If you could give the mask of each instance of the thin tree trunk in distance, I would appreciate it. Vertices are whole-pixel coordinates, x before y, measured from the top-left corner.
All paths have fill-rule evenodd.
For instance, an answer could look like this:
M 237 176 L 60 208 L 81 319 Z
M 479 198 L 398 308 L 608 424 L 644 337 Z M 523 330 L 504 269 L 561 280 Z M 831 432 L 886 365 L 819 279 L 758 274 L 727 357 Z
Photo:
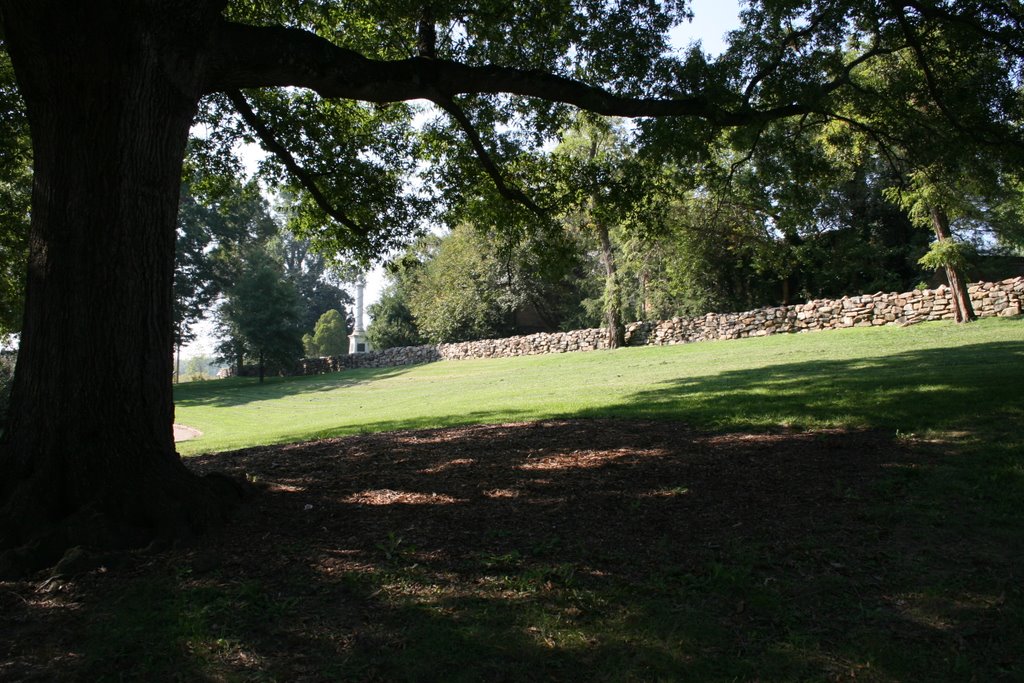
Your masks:
M 620 285 L 612 245 L 607 227 L 603 221 L 597 220 L 595 224 L 601 247 L 601 259 L 605 269 L 604 312 L 607 331 L 609 348 L 615 349 L 624 345 L 625 328 L 622 319 L 622 310 Z
M 950 288 L 954 307 L 955 321 L 959 323 L 971 322 L 977 319 L 962 272 L 955 265 L 946 265 L 945 270 Z M 947 214 L 941 208 L 933 207 L 930 211 L 932 226 L 937 239 L 941 242 L 952 239 Z
M 590 195 L 590 210 L 601 247 L 601 258 L 605 271 L 604 306 L 603 305 L 608 348 L 615 349 L 623 346 L 625 329 L 622 322 L 621 305 L 621 296 L 614 254 L 607 226 L 604 221 L 596 217 L 598 200 L 596 193 Z M 598 141 L 596 137 L 591 136 L 587 160 L 590 164 L 597 158 L 598 148 Z
M 648 290 L 649 274 L 646 266 L 642 271 L 639 278 L 639 285 L 640 291 L 639 295 L 640 306 L 640 320 L 648 320 L 650 309 L 650 304 L 648 294 Z

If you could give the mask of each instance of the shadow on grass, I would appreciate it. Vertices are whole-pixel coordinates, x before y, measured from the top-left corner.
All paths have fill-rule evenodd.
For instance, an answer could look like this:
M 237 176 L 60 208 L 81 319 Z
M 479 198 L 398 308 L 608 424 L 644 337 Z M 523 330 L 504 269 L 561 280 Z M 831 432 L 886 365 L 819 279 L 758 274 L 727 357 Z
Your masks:
M 618 416 L 677 419 L 701 426 L 726 430 L 747 430 L 771 425 L 814 426 L 828 425 L 894 429 L 906 432 L 949 429 L 966 430 L 1006 425 L 1006 421 L 1024 419 L 1021 389 L 1024 385 L 1024 341 L 977 344 L 904 353 L 867 359 L 810 361 L 687 378 L 661 384 L 635 394 L 616 405 L 582 411 L 581 416 L 598 417 Z
M 187 407 L 203 406 L 216 407 L 226 407 L 242 405 L 256 401 L 272 400 L 294 395 L 337 390 L 404 374 L 414 367 L 410 365 L 385 368 L 366 368 L 347 370 L 340 372 L 300 377 L 266 377 L 262 384 L 255 378 L 244 377 L 179 384 L 175 388 L 175 404 Z
M 934 445 L 896 440 L 877 432 L 710 434 L 691 431 L 677 423 L 582 420 L 358 436 L 339 442 L 252 449 L 194 459 L 196 468 L 255 476 L 269 488 L 241 520 L 201 545 L 83 581 L 76 599 L 80 621 L 68 641 L 79 655 L 56 673 L 88 680 L 150 679 L 237 680 L 814 680 L 860 678 L 891 680 L 1010 679 L 1024 674 L 1024 595 L 1020 589 L 1024 528 L 1009 503 L 1024 496 L 1024 477 L 996 480 L 991 462 L 962 458 Z M 984 473 L 967 486 L 948 485 L 950 471 Z
M 275 444 L 295 444 L 308 441 L 398 431 L 458 427 L 481 424 L 496 424 L 527 421 L 537 418 L 535 412 L 515 410 L 480 410 L 469 412 L 446 415 L 433 415 L 395 420 L 382 420 L 344 425 L 311 432 L 307 430 L 282 435 L 275 440 Z

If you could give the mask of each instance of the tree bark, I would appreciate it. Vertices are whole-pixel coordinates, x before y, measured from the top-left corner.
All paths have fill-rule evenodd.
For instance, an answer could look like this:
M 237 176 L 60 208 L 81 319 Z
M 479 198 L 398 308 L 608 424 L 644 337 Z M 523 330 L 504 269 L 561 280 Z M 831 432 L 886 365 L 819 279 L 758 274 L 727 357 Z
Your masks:
M 172 288 L 177 202 L 185 144 L 200 92 L 195 46 L 183 45 L 182 35 L 195 36 L 194 27 L 169 24 L 166 3 L 139 3 L 129 9 L 94 3 L 67 4 L 38 1 L 2 4 L 9 49 L 20 89 L 26 100 L 34 152 L 33 204 L 25 317 L 13 388 L 10 421 L 0 446 L 0 552 L 0 574 L 16 574 L 52 564 L 70 547 L 115 548 L 137 546 L 160 536 L 174 537 L 199 531 L 223 516 L 229 485 L 196 478 L 182 463 L 173 444 L 172 352 L 173 348 Z
M 967 288 L 965 279 L 959 268 L 954 265 L 946 265 L 945 270 L 951 293 L 954 309 L 955 321 L 959 323 L 971 322 L 977 319 Z M 934 233 L 940 242 L 952 239 L 948 217 L 944 210 L 933 206 L 930 211 L 930 215 Z

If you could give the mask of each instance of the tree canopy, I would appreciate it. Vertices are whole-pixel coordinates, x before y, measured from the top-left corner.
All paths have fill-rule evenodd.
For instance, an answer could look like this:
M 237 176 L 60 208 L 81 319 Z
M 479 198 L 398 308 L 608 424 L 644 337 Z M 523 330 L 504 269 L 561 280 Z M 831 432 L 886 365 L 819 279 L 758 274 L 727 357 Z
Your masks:
M 653 3 L 632 0 L 610 3 L 536 3 L 512 7 L 503 4 L 407 3 L 383 7 L 324 2 L 282 7 L 229 2 L 217 57 L 236 47 L 210 88 L 226 94 L 206 98 L 199 117 L 219 129 L 221 152 L 241 139 L 258 141 L 271 155 L 262 169 L 273 182 L 288 185 L 301 196 L 299 231 L 330 250 L 348 249 L 371 258 L 397 246 L 429 217 L 446 217 L 452 226 L 470 210 L 493 210 L 495 198 L 519 203 L 499 210 L 513 224 L 515 212 L 542 213 L 554 198 L 529 153 L 569 128 L 573 105 L 604 115 L 644 118 L 640 143 L 646 151 L 676 159 L 694 159 L 717 143 L 717 129 L 740 126 L 745 143 L 754 144 L 772 121 L 798 116 L 808 129 L 827 121 L 844 121 L 862 131 L 882 129 L 879 112 L 909 93 L 891 88 L 863 91 L 859 72 L 904 53 L 924 65 L 917 67 L 914 96 L 938 103 L 976 93 L 957 82 L 965 70 L 950 64 L 981 43 L 998 63 L 983 63 L 973 115 L 966 119 L 954 104 L 934 105 L 955 135 L 966 129 L 1019 134 L 1019 97 L 1010 74 L 1020 67 L 1020 40 L 1012 31 L 1021 18 L 997 4 L 837 2 L 750 2 L 725 54 L 713 62 L 699 49 L 672 52 L 666 30 L 690 17 L 686 2 Z M 870 117 L 850 112 L 850 101 L 874 103 Z M 417 116 L 427 124 L 418 132 L 412 124 Z M 413 173 L 426 185 L 409 184 Z M 424 116 L 423 100 L 433 105 Z
M 266 241 L 279 230 L 256 183 L 251 181 L 244 184 L 233 178 L 215 177 L 200 177 L 194 172 L 183 180 L 178 217 L 174 282 L 175 345 L 180 346 L 194 339 L 191 327 L 205 315 L 219 296 L 241 276 L 244 263 L 243 250 Z

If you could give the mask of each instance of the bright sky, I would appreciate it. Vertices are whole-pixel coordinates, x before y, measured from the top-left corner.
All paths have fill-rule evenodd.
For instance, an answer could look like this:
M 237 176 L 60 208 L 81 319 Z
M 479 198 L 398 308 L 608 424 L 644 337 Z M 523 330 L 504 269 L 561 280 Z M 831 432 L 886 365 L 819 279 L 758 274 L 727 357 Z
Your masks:
M 694 15 L 693 21 L 675 28 L 671 34 L 673 43 L 678 47 L 683 47 L 691 42 L 699 40 L 702 44 L 704 51 L 713 55 L 718 55 L 723 51 L 726 45 L 724 38 L 727 33 L 739 26 L 740 0 L 692 0 L 691 5 Z
M 675 28 L 671 35 L 673 44 L 678 48 L 683 48 L 692 42 L 700 40 L 705 52 L 715 56 L 724 50 L 726 33 L 737 27 L 741 0 L 693 0 L 691 4 L 694 15 L 693 21 Z M 198 355 L 211 355 L 216 342 L 213 338 L 213 326 L 211 320 L 205 320 L 196 327 L 197 340 L 182 350 L 182 358 Z M 366 274 L 365 307 L 376 302 L 385 284 L 383 267 L 379 265 Z M 257 164 L 263 153 L 257 145 L 251 145 L 241 153 L 249 175 L 255 172 Z M 367 315 L 363 325 L 368 325 L 371 319 Z M 354 288 L 350 293 L 355 298 Z

